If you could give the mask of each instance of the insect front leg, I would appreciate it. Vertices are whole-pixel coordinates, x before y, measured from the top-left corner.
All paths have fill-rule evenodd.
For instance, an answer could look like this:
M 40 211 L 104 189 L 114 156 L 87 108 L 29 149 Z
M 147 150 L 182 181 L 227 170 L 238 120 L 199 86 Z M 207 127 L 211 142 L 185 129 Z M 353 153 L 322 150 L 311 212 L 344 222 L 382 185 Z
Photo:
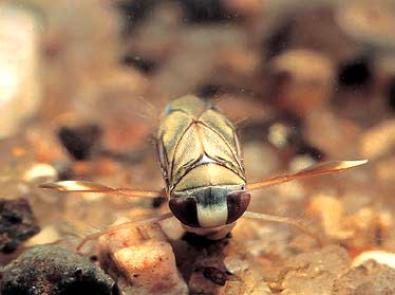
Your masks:
M 324 243 L 322 239 L 318 234 L 313 232 L 304 224 L 302 222 L 292 218 L 272 215 L 267 214 L 248 211 L 246 211 L 242 217 L 249 219 L 279 223 L 281 223 L 291 225 L 295 227 L 302 232 L 307 235 L 314 239 L 319 246 L 319 247 L 323 247 Z
M 134 225 L 136 226 L 140 224 L 153 223 L 157 223 L 166 219 L 173 217 L 173 214 L 169 212 L 163 214 L 155 216 L 147 217 L 143 217 L 112 226 L 102 231 L 99 231 L 86 236 L 78 245 L 76 249 L 78 253 L 81 253 L 83 248 L 86 244 L 87 242 L 96 240 L 102 236 L 105 235 L 110 235 L 115 232 L 129 226 Z

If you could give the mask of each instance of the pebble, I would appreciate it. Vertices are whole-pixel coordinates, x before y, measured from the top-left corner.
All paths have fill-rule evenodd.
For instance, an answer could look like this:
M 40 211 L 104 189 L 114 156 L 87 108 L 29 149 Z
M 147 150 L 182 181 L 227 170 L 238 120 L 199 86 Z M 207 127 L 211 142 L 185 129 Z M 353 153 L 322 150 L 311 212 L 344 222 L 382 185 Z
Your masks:
M 336 295 L 361 295 L 384 294 L 395 294 L 395 287 L 394 283 L 395 277 L 395 270 L 385 265 L 372 261 L 368 261 L 357 267 L 352 268 L 335 280 L 333 286 L 331 294 Z
M 21 243 L 34 235 L 40 231 L 37 221 L 27 200 L 20 198 L 21 199 L 9 200 L 0 200 L 0 251 L 4 253 L 9 253 L 14 251 L 19 245 Z
M 23 176 L 23 180 L 27 182 L 51 182 L 55 181 L 58 177 L 58 173 L 54 167 L 48 164 L 42 163 L 37 163 L 32 166 L 25 172 Z
M 104 269 L 105 269 L 117 279 L 119 287 L 125 294 L 164 294 L 169 295 L 188 294 L 188 289 L 177 268 L 174 254 L 165 234 L 157 224 L 142 224 L 140 225 L 128 225 L 122 226 L 110 232 L 99 239 L 99 260 Z
M 84 257 L 62 247 L 50 245 L 44 245 L 31 248 L 23 253 L 18 258 L 7 265 L 2 270 L 2 280 L 0 286 L 0 293 L 4 295 L 25 294 L 37 295 L 46 294 L 56 295 L 73 294 L 86 294 L 107 295 L 116 294 L 116 289 L 114 281 L 99 268 L 90 262 L 88 258 Z
M 294 294 L 314 295 L 318 294 L 325 295 L 331 295 L 333 285 L 340 273 L 347 271 L 351 261 L 345 249 L 338 246 L 328 246 L 320 250 L 313 252 L 300 254 L 289 260 L 284 278 L 282 284 L 283 290 L 281 294 L 285 295 Z
M 372 260 L 376 262 L 387 266 L 393 269 L 395 269 L 395 253 L 387 252 L 389 251 L 377 250 L 373 250 L 369 251 L 365 251 L 363 252 L 353 259 L 352 264 L 353 267 L 357 267 L 365 263 L 370 260 Z

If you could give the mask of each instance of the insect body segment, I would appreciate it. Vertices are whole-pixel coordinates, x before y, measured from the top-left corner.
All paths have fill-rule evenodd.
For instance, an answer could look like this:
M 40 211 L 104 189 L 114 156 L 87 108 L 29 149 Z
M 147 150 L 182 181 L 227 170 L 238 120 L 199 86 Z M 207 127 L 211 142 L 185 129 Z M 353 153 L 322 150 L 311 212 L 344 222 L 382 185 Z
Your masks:
M 244 191 L 246 182 L 244 168 L 242 164 L 238 139 L 233 125 L 220 113 L 208 103 L 193 96 L 185 96 L 170 103 L 167 107 L 158 132 L 158 152 L 170 199 L 170 208 L 179 219 L 189 226 L 202 227 L 211 227 L 223 225 L 234 221 L 228 209 L 228 195 Z

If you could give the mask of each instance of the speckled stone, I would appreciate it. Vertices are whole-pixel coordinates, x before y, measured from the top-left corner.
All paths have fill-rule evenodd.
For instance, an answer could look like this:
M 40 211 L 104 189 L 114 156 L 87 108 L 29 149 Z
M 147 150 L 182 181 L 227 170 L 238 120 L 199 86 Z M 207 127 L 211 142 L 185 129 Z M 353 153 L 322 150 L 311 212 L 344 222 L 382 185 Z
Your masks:
M 108 276 L 99 268 L 90 262 L 88 258 L 84 257 L 62 247 L 50 245 L 45 245 L 32 248 L 28 250 L 16 259 L 7 265 L 2 270 L 2 279 L 0 287 L 0 293 L 4 295 L 27 294 L 31 295 L 48 294 L 54 295 L 67 294 L 101 294 L 105 295 L 118 294 L 113 280 Z

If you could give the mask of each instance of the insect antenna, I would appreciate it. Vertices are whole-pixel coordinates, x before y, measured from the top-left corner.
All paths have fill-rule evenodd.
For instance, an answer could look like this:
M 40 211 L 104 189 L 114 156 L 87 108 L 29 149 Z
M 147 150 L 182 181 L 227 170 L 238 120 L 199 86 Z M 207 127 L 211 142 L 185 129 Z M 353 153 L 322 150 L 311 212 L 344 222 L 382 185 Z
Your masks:
M 309 230 L 307 226 L 301 222 L 297 220 L 292 218 L 272 215 L 261 213 L 256 212 L 246 211 L 242 217 L 249 219 L 279 223 L 287 224 L 295 227 L 302 232 L 307 235 L 314 239 L 319 246 L 320 247 L 324 246 L 323 245 L 323 241 L 319 235 Z
M 255 183 L 247 184 L 247 189 L 251 191 L 264 188 L 278 184 L 302 178 L 333 173 L 340 172 L 344 170 L 359 166 L 367 163 L 369 160 L 358 160 L 354 161 L 334 161 L 321 163 L 317 164 L 302 170 L 294 174 L 288 174 L 277 176 L 260 181 Z
M 139 111 L 140 111 L 137 115 L 141 118 L 148 121 L 148 122 L 153 120 L 157 123 L 159 122 L 157 121 L 160 116 L 160 112 L 159 112 L 157 107 L 153 104 L 143 97 L 137 97 L 134 102 L 135 102 L 137 106 L 136 106 Z
M 247 126 L 252 122 L 251 118 L 250 118 L 247 116 L 243 117 L 242 117 L 234 121 L 233 124 L 235 125 L 236 129 L 237 130 L 241 130 L 245 128 Z
M 86 245 L 87 242 L 91 241 L 96 240 L 102 236 L 108 234 L 110 234 L 125 227 L 132 225 L 134 225 L 146 223 L 156 223 L 172 217 L 174 215 L 170 212 L 168 212 L 163 214 L 151 217 L 147 217 L 147 216 L 134 219 L 136 220 L 128 221 L 123 223 L 108 227 L 108 228 L 102 231 L 100 231 L 87 235 L 78 245 L 76 249 L 78 253 L 81 253 L 82 248 Z

